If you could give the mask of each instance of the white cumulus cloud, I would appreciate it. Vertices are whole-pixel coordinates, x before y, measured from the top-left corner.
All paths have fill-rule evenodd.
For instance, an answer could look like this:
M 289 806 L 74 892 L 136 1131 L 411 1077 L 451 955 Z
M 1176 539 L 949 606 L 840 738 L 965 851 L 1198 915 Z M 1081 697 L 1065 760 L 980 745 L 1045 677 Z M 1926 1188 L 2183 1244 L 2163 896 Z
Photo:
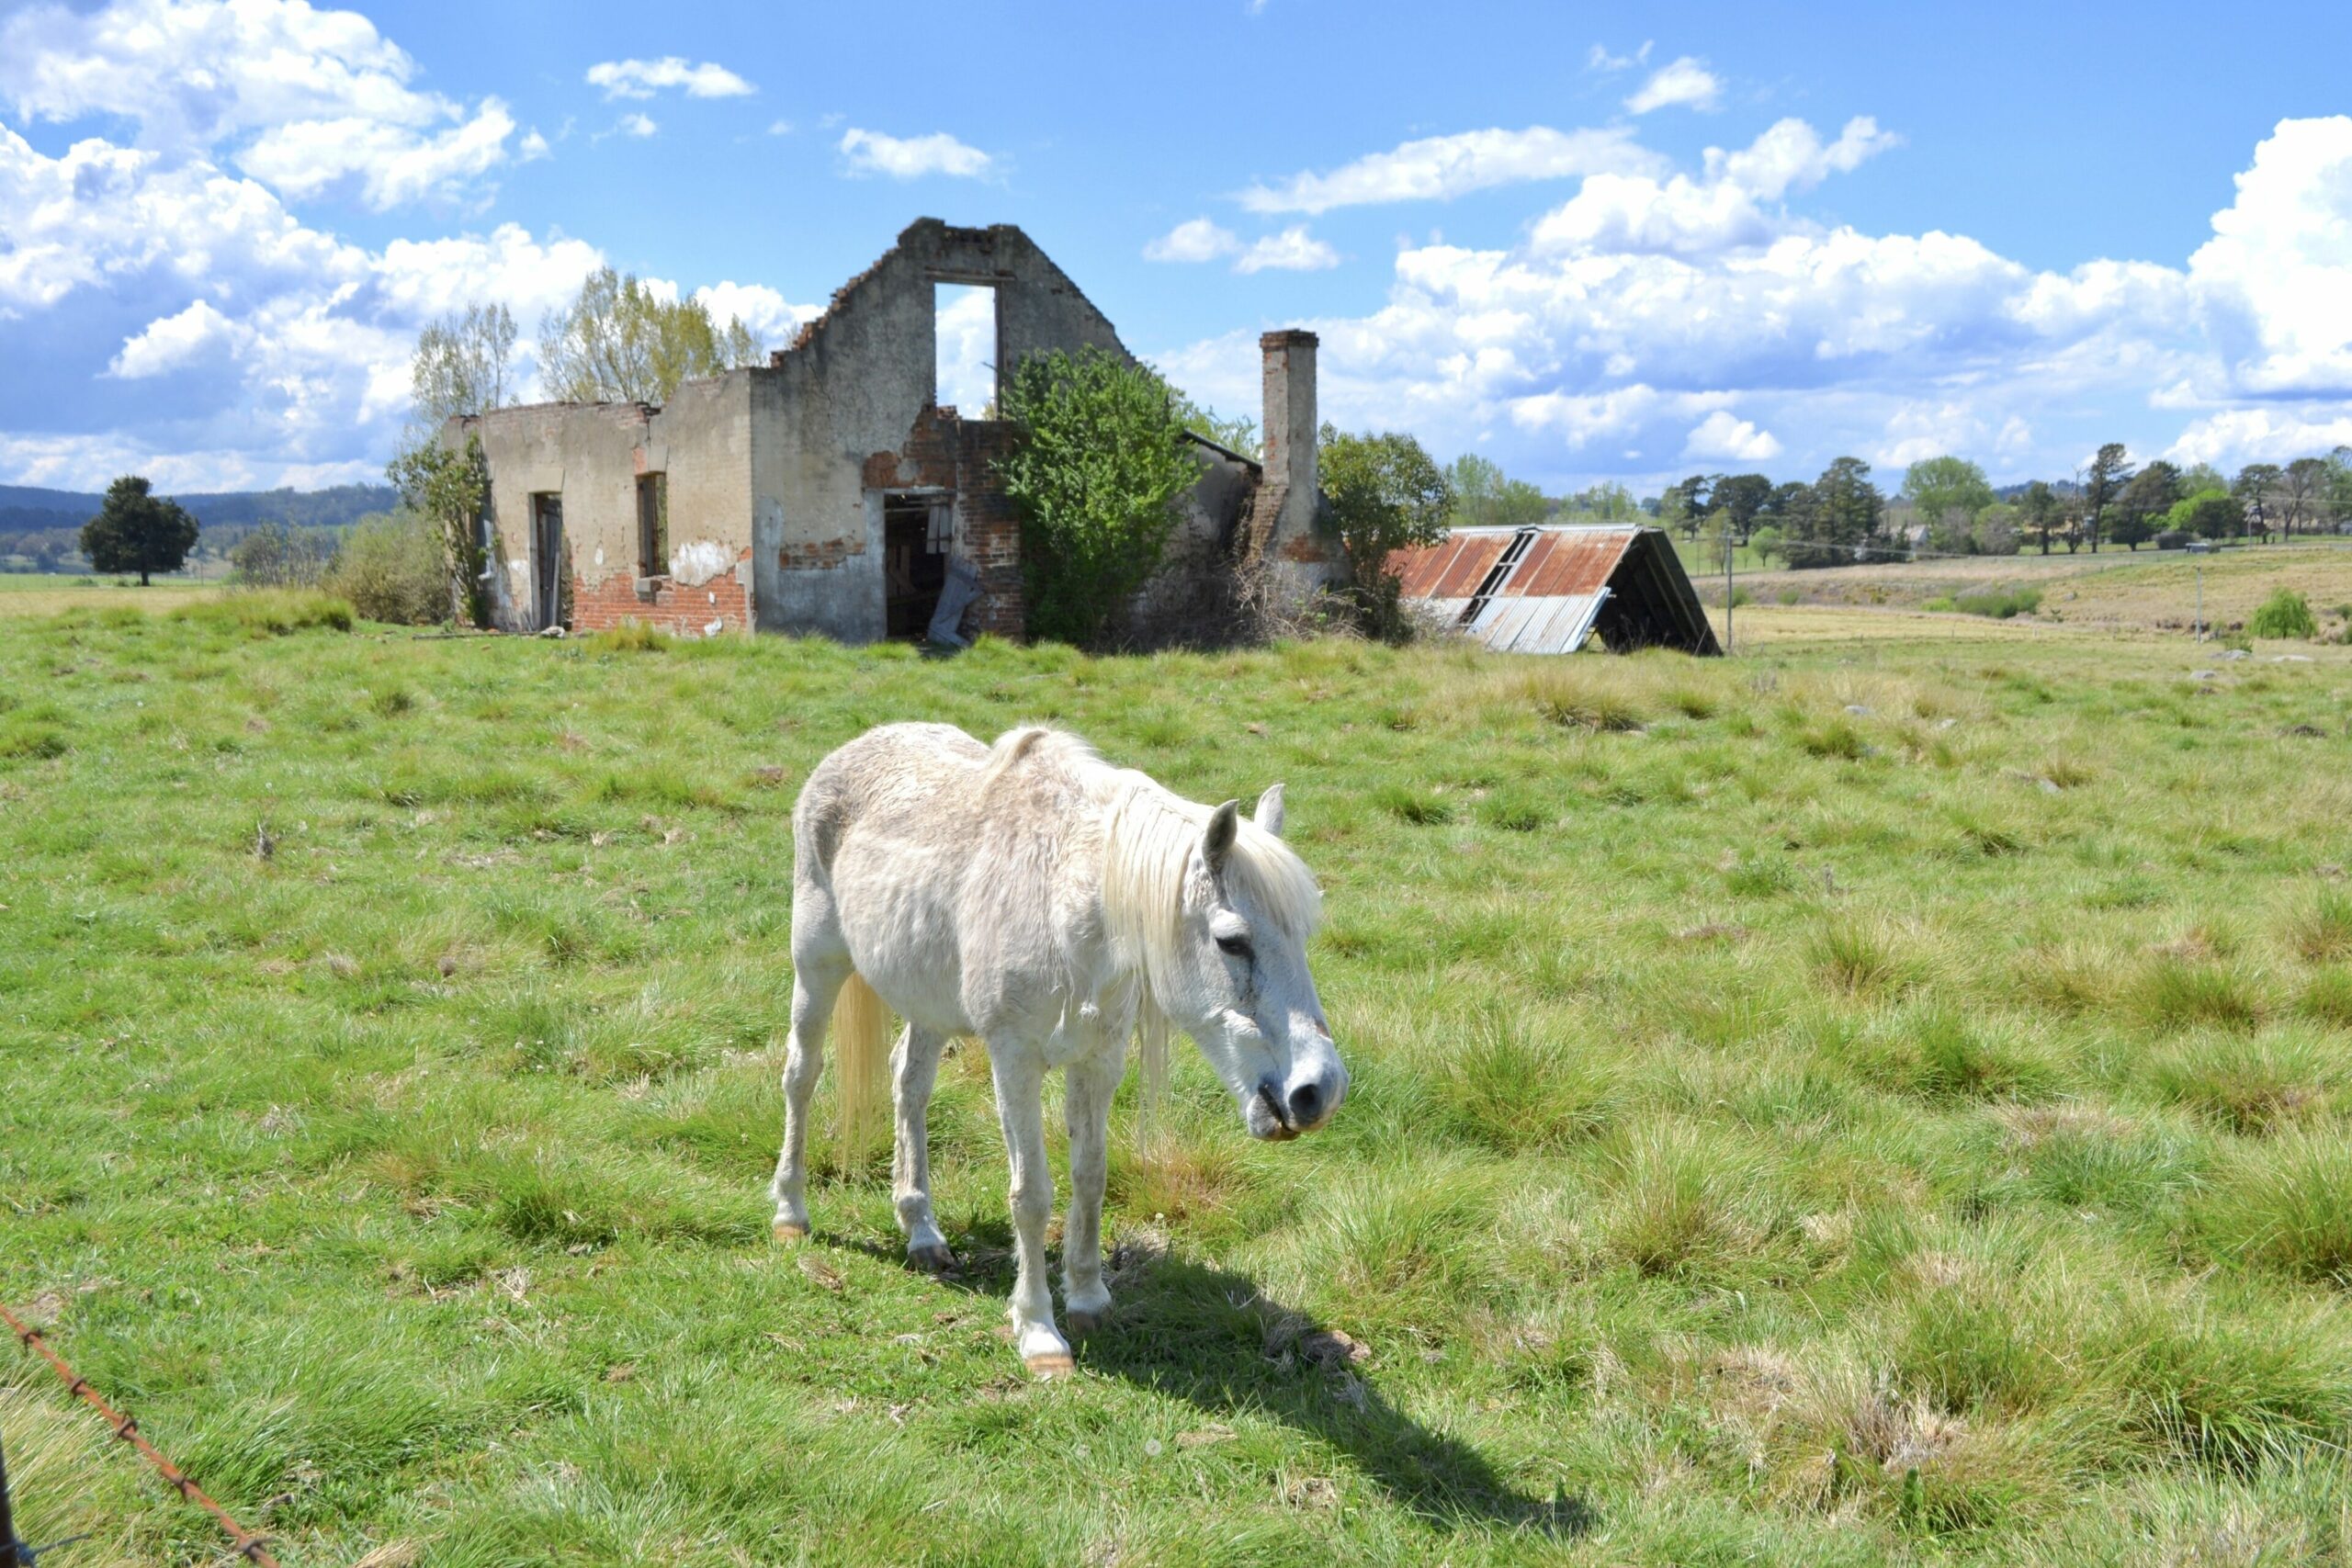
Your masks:
M 1199 264 L 1235 254 L 1241 248 L 1238 237 L 1208 218 L 1203 217 L 1182 221 L 1166 234 L 1148 242 L 1142 252 L 1145 258 L 1155 262 Z
M 138 379 L 176 370 L 217 355 L 232 355 L 254 337 L 252 327 L 231 321 L 201 299 L 178 313 L 152 321 L 141 333 L 128 340 L 108 367 L 107 374 L 123 379 Z
M 985 180 L 997 174 L 996 159 L 944 132 L 904 139 L 853 127 L 842 135 L 838 146 L 852 175 L 880 175 L 903 181 L 933 175 Z
M 454 199 L 503 161 L 515 124 L 500 100 L 487 97 L 472 108 L 413 86 L 414 62 L 356 12 L 315 9 L 301 0 L 116 0 L 91 10 L 36 4 L 0 22 L 0 96 L 24 120 L 68 123 L 95 115 L 118 116 L 137 125 L 140 147 L 177 156 L 226 152 L 240 168 L 299 200 L 348 182 L 367 204 L 379 209 L 425 198 Z
M 820 304 L 792 304 L 777 290 L 768 286 L 725 281 L 695 289 L 692 298 L 702 303 L 722 328 L 729 319 L 739 319 L 770 347 L 782 347 L 789 342 L 802 325 L 823 311 Z
M 1655 72 L 1639 88 L 1623 101 L 1626 109 L 1638 116 L 1664 107 L 1679 106 L 1702 110 L 1717 107 L 1724 84 L 1702 62 L 1693 57 L 1683 56 Z
M 1337 251 L 1327 243 L 1311 235 L 1305 225 L 1295 225 L 1275 234 L 1260 238 L 1242 251 L 1236 261 L 1234 271 L 1250 275 L 1264 270 L 1312 271 L 1338 267 L 1341 259 Z
M 1473 191 L 1507 185 L 1619 172 L 1653 172 L 1665 167 L 1662 157 L 1637 145 L 1630 129 L 1611 128 L 1565 131 L 1539 125 L 1522 130 L 1485 129 L 1405 142 L 1388 152 L 1369 155 L 1326 174 L 1300 173 L 1276 184 L 1253 186 L 1240 195 L 1243 207 L 1257 212 L 1319 214 L 1338 208 L 1408 200 L 1446 199 Z
M 596 63 L 586 72 L 584 81 L 604 90 L 605 100 L 650 98 L 663 89 L 682 89 L 691 96 L 704 98 L 748 96 L 757 91 L 752 85 L 732 71 L 712 62 L 691 63 L 681 57 L 671 56 L 653 61 L 631 59 Z
M 1769 431 L 1759 429 L 1753 422 L 1739 418 L 1730 411 L 1718 409 L 1690 432 L 1682 449 L 1682 456 L 1690 459 L 1738 462 L 1766 462 L 1779 456 L 1782 446 Z

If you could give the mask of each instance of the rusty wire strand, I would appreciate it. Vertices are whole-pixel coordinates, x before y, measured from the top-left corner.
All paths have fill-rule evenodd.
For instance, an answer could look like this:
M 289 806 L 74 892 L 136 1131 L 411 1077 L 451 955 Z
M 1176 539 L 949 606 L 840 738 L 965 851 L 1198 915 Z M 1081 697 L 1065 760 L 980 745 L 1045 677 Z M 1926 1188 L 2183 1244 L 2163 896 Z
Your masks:
M 266 1548 L 265 1536 L 248 1531 L 166 1458 L 141 1432 L 134 1418 L 119 1414 L 53 1350 L 40 1333 L 14 1314 L 5 1303 L 0 1303 L 0 1318 L 23 1344 L 40 1355 L 66 1384 L 70 1392 L 102 1415 L 117 1438 L 131 1444 L 182 1497 L 209 1512 L 232 1540 L 232 1552 L 260 1568 L 280 1568 Z

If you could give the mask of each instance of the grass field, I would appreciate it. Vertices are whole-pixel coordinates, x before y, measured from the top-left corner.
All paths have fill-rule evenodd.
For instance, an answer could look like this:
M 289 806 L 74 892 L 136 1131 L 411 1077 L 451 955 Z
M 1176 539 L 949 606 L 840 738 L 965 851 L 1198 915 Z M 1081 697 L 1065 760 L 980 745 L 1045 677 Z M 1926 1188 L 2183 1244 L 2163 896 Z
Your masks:
M 2352 617 L 2352 541 L 2337 540 L 2234 547 L 2200 557 L 2176 551 L 2108 549 L 2099 553 L 1974 557 L 1852 566 L 1826 570 L 1751 570 L 1743 559 L 1736 583 L 1758 608 L 1917 611 L 1940 597 L 2027 591 L 2040 594 L 2035 619 L 2101 633 L 2186 633 L 2196 621 L 2200 568 L 2206 625 L 2224 631 L 2245 622 L 2260 602 L 2282 585 L 2304 595 L 2326 633 L 2342 635 Z M 1683 544 L 1683 554 L 1701 598 L 1717 614 L 1723 598 L 1721 576 L 1695 566 L 1693 551 Z
M 221 591 L 220 584 L 170 577 L 143 588 L 134 579 L 77 578 L 53 574 L 0 573 L 0 617 L 47 616 L 68 611 L 131 608 L 155 613 L 176 610 L 216 597 Z
M 2326 1562 L 2352 1554 L 2352 649 L 2216 649 L 1969 625 L 1976 636 L 1767 642 L 1738 660 L 1506 659 L 1328 643 L 1247 654 L 1106 660 L 989 644 L 952 661 L 770 638 L 655 649 L 339 629 L 309 602 L 231 597 L 160 616 L 122 608 L 0 622 L 0 1289 L 170 1454 L 299 1564 L 1069 1562 Z M 874 722 L 923 716 L 990 736 L 1022 719 L 1059 721 L 1201 800 L 1288 782 L 1291 834 L 1328 887 L 1317 975 L 1356 1085 L 1333 1127 L 1296 1145 L 1252 1145 L 1187 1047 L 1166 1145 L 1138 1155 L 1123 1090 L 1109 1213 L 1119 1305 L 1068 1382 L 1030 1383 L 1003 1337 L 1005 1171 L 977 1049 L 951 1055 L 933 1116 L 939 1214 L 968 1270 L 944 1281 L 902 1268 L 882 1156 L 820 1169 L 810 1243 L 770 1242 L 793 791 L 817 757 Z M 0 1420 L 29 1540 L 97 1529 L 58 1563 L 211 1563 L 221 1544 L 23 1357 L 0 1366 Z

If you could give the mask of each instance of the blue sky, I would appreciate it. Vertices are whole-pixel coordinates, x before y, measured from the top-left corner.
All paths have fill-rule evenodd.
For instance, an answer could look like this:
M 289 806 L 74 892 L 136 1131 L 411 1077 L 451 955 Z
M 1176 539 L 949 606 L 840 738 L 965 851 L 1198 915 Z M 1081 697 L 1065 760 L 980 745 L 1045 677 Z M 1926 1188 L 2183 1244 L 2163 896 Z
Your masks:
M 1412 429 L 1442 457 L 1475 449 L 1555 491 L 1609 477 L 1644 488 L 1695 468 L 1807 476 L 1845 452 L 1884 469 L 1955 450 L 2003 479 L 2067 474 L 2098 441 L 2225 466 L 2352 441 L 2352 7 L 1782 6 L 1414 6 L 1242 0 L 1194 8 L 410 4 L 336 12 L 275 0 L 0 6 L 0 481 L 95 487 L 132 467 L 178 489 L 335 481 L 377 472 L 404 414 L 405 349 L 424 320 L 473 299 L 504 299 L 526 329 L 599 261 L 697 291 L 779 341 L 917 215 L 1022 224 L 1171 378 L 1226 412 L 1255 414 L 1257 333 L 1303 323 L 1323 333 L 1324 408 L 1341 423 Z

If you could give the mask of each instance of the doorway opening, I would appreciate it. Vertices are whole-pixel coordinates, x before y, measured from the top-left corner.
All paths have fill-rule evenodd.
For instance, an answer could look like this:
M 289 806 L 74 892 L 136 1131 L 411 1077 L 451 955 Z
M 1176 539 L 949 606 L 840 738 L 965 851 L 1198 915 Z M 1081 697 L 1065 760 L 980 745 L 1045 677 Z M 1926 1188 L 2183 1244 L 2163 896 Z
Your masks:
M 934 406 L 955 408 L 965 420 L 996 418 L 999 397 L 996 291 L 993 287 L 938 283 L 934 285 Z
M 561 496 L 556 493 L 540 493 L 531 496 L 531 551 L 533 594 L 532 611 L 534 629 L 543 629 L 562 625 L 563 553 Z
M 952 502 L 943 495 L 893 493 L 884 496 L 886 636 L 891 639 L 924 639 L 945 582 L 953 533 Z

